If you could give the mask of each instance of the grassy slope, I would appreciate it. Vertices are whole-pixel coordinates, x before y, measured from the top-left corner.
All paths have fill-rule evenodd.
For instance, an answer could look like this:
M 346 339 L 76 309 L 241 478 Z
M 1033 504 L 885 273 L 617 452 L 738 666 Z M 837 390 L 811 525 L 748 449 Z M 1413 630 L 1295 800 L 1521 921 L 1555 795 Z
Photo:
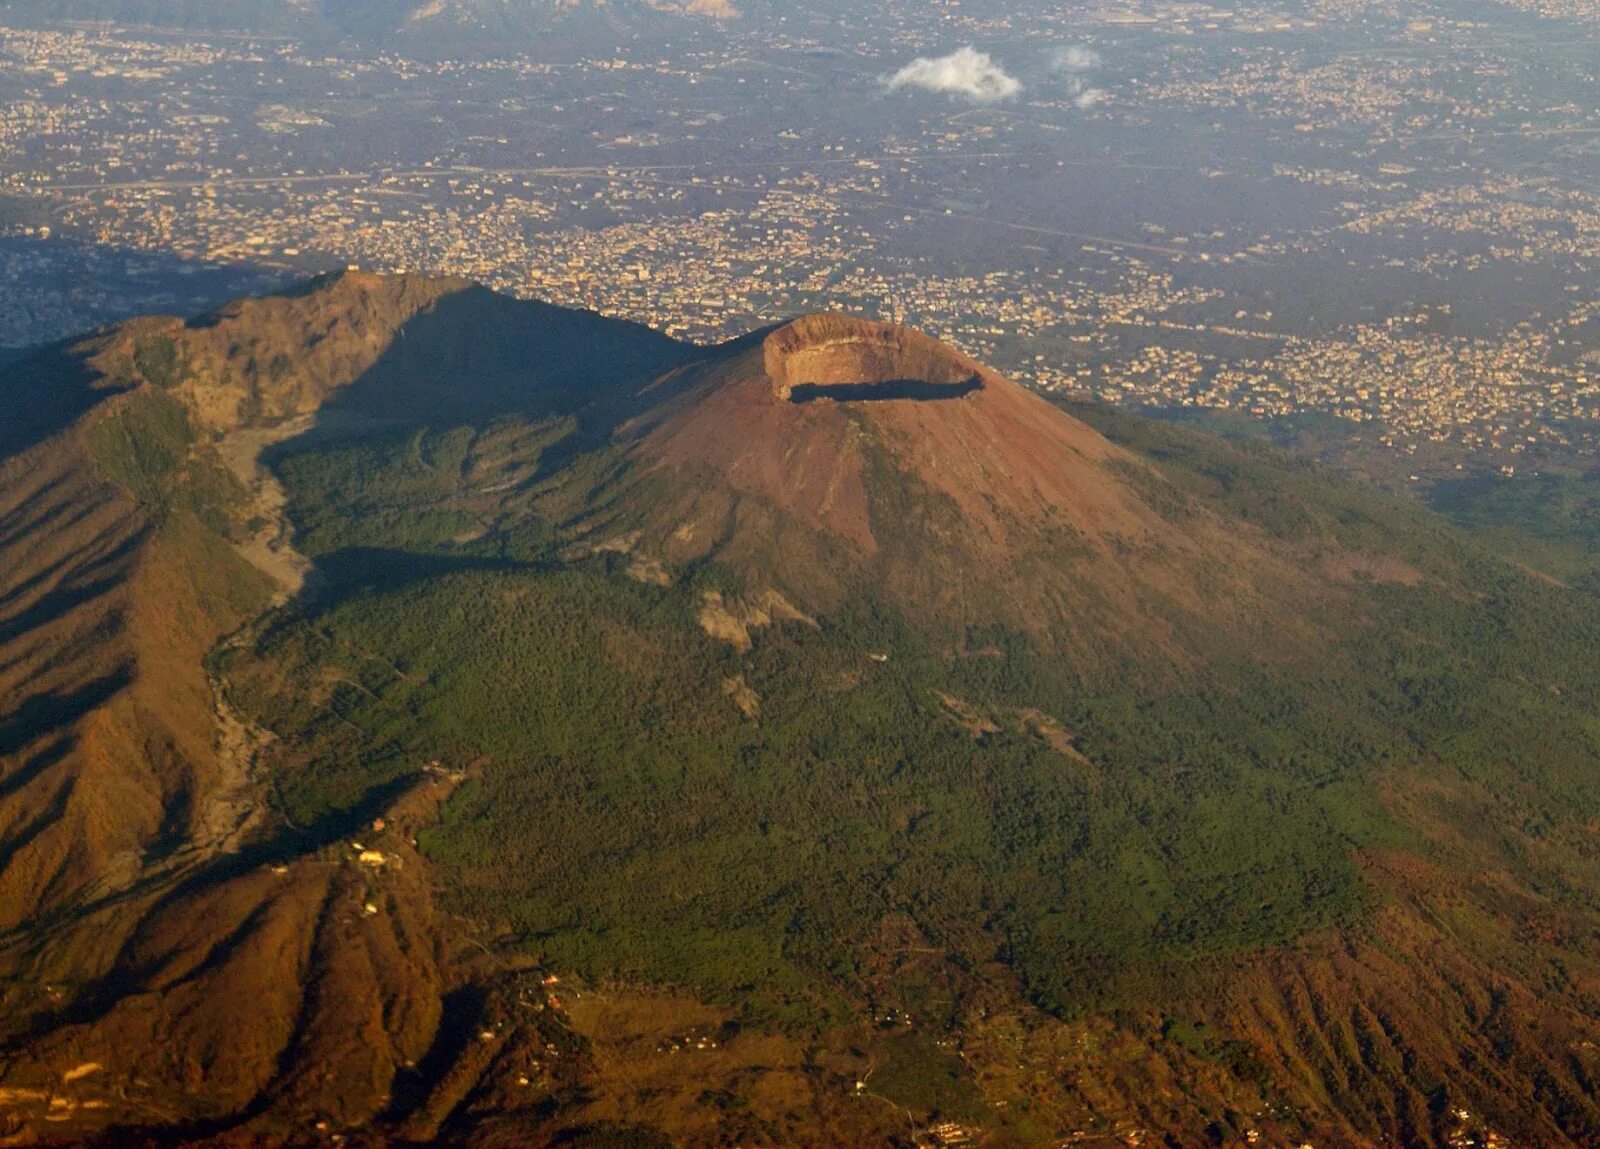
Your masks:
M 1429 493 L 1429 504 L 1437 511 L 1508 556 L 1579 588 L 1600 591 L 1600 473 L 1552 471 L 1519 477 L 1485 476 L 1437 484 Z

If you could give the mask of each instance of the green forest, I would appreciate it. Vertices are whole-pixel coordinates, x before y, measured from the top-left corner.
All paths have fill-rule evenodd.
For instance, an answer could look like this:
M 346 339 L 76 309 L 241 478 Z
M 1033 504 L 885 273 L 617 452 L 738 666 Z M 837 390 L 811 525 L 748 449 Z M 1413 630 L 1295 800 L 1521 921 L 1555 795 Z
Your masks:
M 870 598 L 817 621 L 774 624 L 743 656 L 695 625 L 702 590 L 739 588 L 739 572 L 710 561 L 661 586 L 631 578 L 621 555 L 562 556 L 562 524 L 512 496 L 490 516 L 463 496 L 465 475 L 517 463 L 527 476 L 571 428 L 560 422 L 389 432 L 352 443 L 290 445 L 274 462 L 290 492 L 300 545 L 317 560 L 324 590 L 273 618 L 249 648 L 219 656 L 235 702 L 280 737 L 275 800 L 292 825 L 328 816 L 436 760 L 471 776 L 419 843 L 443 877 L 448 904 L 478 924 L 487 942 L 586 975 L 678 984 L 814 1021 L 863 992 L 882 921 L 903 914 L 959 969 L 999 959 L 1014 968 L 1034 1001 L 1064 1016 L 1141 999 L 1173 971 L 1355 920 L 1375 907 L 1355 860 L 1364 848 L 1422 845 L 1379 799 L 1385 778 L 1441 772 L 1491 784 L 1515 821 L 1562 849 L 1563 866 L 1525 856 L 1526 880 L 1588 906 L 1600 884 L 1572 880 L 1595 867 L 1561 845 L 1600 808 L 1590 774 L 1600 755 L 1600 616 L 1590 598 L 1530 578 L 1412 505 L 1340 483 L 1265 446 L 1240 445 L 1102 410 L 1073 411 L 1158 463 L 1150 500 L 1176 519 L 1203 507 L 1247 521 L 1284 541 L 1314 537 L 1398 556 L 1429 575 L 1419 584 L 1366 586 L 1361 615 L 1320 618 L 1330 648 L 1289 664 L 1262 665 L 1245 650 L 1220 649 L 1192 686 L 1153 692 L 1110 677 L 1087 682 L 1070 656 L 996 628 L 963 636 L 959 657 L 943 635 Z M 735 690 L 754 694 L 753 716 L 734 703 Z

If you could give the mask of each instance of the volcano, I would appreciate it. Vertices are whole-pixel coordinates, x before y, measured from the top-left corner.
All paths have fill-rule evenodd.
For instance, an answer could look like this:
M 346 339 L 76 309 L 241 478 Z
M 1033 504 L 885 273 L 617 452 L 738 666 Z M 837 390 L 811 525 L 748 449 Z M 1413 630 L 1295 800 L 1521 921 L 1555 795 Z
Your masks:
M 1111 661 L 1174 665 L 1191 660 L 1194 643 L 1231 631 L 1264 653 L 1307 638 L 1305 599 L 1331 593 L 1330 580 L 1307 580 L 1299 557 L 1290 560 L 1247 526 L 1218 518 L 1170 484 L 1156 468 L 1058 407 L 961 353 L 914 330 L 838 314 L 817 313 L 734 342 L 653 381 L 638 394 L 645 410 L 620 422 L 611 439 L 624 470 L 607 480 L 623 492 L 584 521 L 584 529 L 627 542 L 653 569 L 676 570 L 711 562 L 740 570 L 763 595 L 771 589 L 811 614 L 864 598 L 887 602 L 958 638 L 968 628 L 1002 624 L 1074 653 L 1080 667 Z
M 24 1144 L 860 1145 L 1105 1143 L 1144 1130 L 1174 1144 L 1591 1144 L 1599 1127 L 1595 931 L 1600 613 L 1592 597 L 1503 560 L 1418 507 L 1342 481 L 1284 454 L 1035 393 L 918 331 L 840 314 L 807 315 L 713 348 L 683 344 L 634 324 L 500 296 L 461 281 L 344 273 L 193 319 L 145 317 L 11 363 L 0 382 L 15 415 L 0 426 L 0 1141 Z

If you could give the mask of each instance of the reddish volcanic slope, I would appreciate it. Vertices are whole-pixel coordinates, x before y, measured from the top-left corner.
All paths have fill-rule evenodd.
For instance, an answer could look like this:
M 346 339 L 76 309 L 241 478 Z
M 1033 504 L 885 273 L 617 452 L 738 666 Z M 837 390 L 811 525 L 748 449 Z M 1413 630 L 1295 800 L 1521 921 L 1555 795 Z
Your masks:
M 672 568 L 710 558 L 744 571 L 758 590 L 774 589 L 807 611 L 827 612 L 858 593 L 875 594 L 955 629 L 996 619 L 1100 661 L 1114 648 L 1144 648 L 1172 663 L 1186 660 L 1180 633 L 1189 626 L 1253 631 L 1268 650 L 1296 634 L 1303 575 L 1271 547 L 1196 508 L 1181 531 L 1154 506 L 1183 501 L 1156 470 L 1049 402 L 960 353 L 914 330 L 833 314 L 815 314 L 733 343 L 657 382 L 658 404 L 617 431 L 633 465 L 631 485 L 593 525 L 602 533 L 628 532 L 637 551 Z
M 1136 538 L 1154 525 L 1144 510 L 1105 470 L 1107 460 L 1126 457 L 1090 428 L 965 356 L 913 330 L 823 313 L 791 322 L 704 370 L 706 378 L 649 436 L 642 450 L 669 465 L 705 464 L 724 476 L 737 493 L 764 498 L 820 530 L 843 536 L 869 555 L 879 549 L 867 493 L 870 451 L 888 452 L 886 462 L 952 502 L 974 529 L 996 546 L 1018 543 L 1050 522 L 1091 535 L 1116 534 Z M 807 388 L 820 396 L 806 402 Z M 850 397 L 829 398 L 830 389 Z

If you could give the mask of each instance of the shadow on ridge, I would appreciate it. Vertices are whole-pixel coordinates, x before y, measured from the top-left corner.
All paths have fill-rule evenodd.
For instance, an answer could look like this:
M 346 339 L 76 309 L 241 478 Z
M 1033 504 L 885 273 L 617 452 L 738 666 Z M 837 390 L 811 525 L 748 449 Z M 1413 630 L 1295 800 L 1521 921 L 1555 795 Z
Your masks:
M 789 389 L 789 402 L 802 404 L 818 400 L 831 400 L 841 402 L 859 402 L 896 400 L 933 401 L 958 398 L 982 389 L 983 383 L 975 376 L 962 382 L 947 384 L 914 379 L 895 379 L 882 381 L 836 384 L 796 384 Z
M 72 726 L 132 683 L 131 667 L 125 666 L 74 691 L 58 693 L 37 693 L 26 698 L 0 720 L 0 756 L 14 754 L 46 736 Z
M 96 387 L 97 377 L 86 361 L 100 348 L 107 326 L 138 316 L 193 315 L 231 299 L 276 288 L 288 274 L 285 269 L 186 258 L 170 252 L 135 249 L 62 237 L 12 236 L 0 237 L 0 295 L 22 319 L 0 327 L 0 460 L 34 446 L 64 429 L 119 388 Z
M 310 428 L 269 448 L 262 458 L 270 467 L 326 443 L 370 433 L 391 434 L 424 427 L 441 430 L 464 426 L 483 428 L 501 418 L 521 418 L 536 423 L 569 419 L 573 429 L 544 447 L 533 482 L 540 481 L 579 454 L 608 441 L 615 427 L 645 404 L 648 385 L 705 352 L 638 323 L 500 294 L 479 285 L 464 284 L 427 304 L 395 327 L 384 350 L 358 377 L 329 396 Z M 476 556 L 386 548 L 352 547 L 314 556 L 314 574 L 301 603 L 312 609 L 352 592 L 389 589 L 462 570 L 503 570 L 526 565 Z M 339 276 L 331 274 L 287 294 L 313 299 L 325 290 L 330 300 L 339 299 Z
M 332 399 L 329 406 L 387 420 L 450 426 L 515 414 L 537 419 L 577 414 L 585 408 L 626 396 L 698 350 L 642 325 L 536 301 L 515 299 L 475 284 L 445 296 L 401 325 L 386 350 L 370 368 Z
M 320 556 L 314 563 L 321 591 L 307 599 L 307 605 L 321 605 L 354 593 L 394 591 L 409 585 L 461 572 L 491 572 L 527 569 L 528 564 L 512 560 L 484 556 L 368 547 L 346 547 Z
M 161 890 L 141 916 L 147 928 L 164 914 L 189 912 L 188 899 L 265 866 L 291 863 L 349 837 L 386 810 L 403 794 L 427 777 L 417 772 L 371 786 L 352 806 L 326 812 L 309 825 L 286 825 L 238 850 L 209 858 L 169 885 L 166 876 L 148 877 L 102 900 L 60 908 L 31 923 L 0 936 L 1 943 L 41 932 L 94 912 L 112 903 L 142 897 L 154 889 Z M 136 931 L 116 955 L 107 974 L 83 985 L 64 1009 L 39 1012 L 0 1046 L 0 1056 L 62 1026 L 92 1024 L 107 1016 L 120 1000 L 142 988 L 159 970 L 159 962 L 134 958 L 144 931 Z
M 63 431 L 105 398 L 121 389 L 95 385 L 101 380 L 87 362 L 100 347 L 94 339 L 76 338 L 42 348 L 7 366 L 0 384 L 6 411 L 5 419 L 0 419 L 0 460 L 22 452 Z

